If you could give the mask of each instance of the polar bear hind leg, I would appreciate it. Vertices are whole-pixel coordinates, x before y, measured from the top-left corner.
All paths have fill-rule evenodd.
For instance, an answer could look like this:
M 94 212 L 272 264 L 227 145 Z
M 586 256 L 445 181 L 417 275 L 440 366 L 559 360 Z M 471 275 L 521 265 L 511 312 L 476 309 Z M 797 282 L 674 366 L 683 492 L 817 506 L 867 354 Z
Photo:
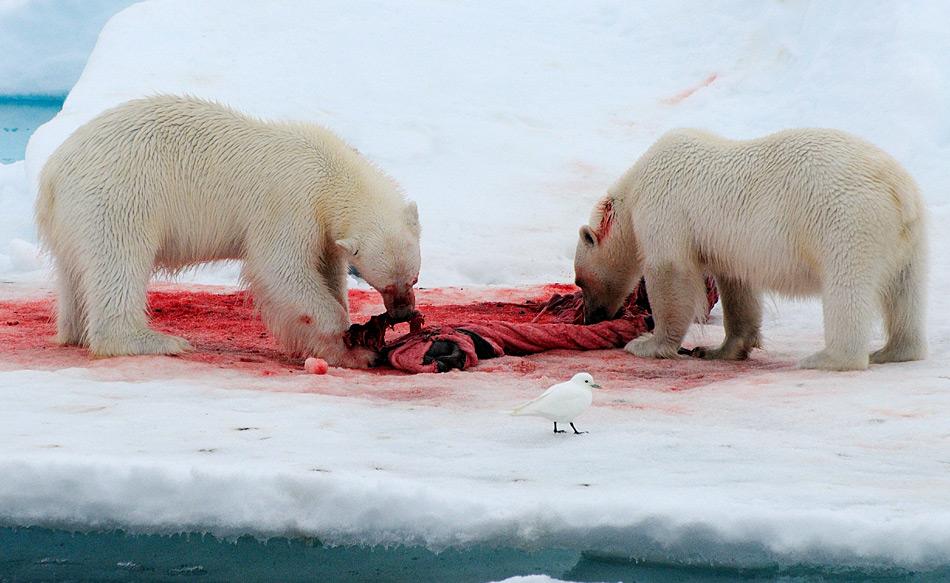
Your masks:
M 717 277 L 716 282 L 722 304 L 725 333 L 725 339 L 721 346 L 715 349 L 700 347 L 692 349 L 691 354 L 705 359 L 746 360 L 752 348 L 760 347 L 760 332 L 762 317 L 761 295 L 753 289 L 737 280 L 726 277 Z
M 114 232 L 100 241 L 92 241 L 83 254 L 87 263 L 82 276 L 88 325 L 87 340 L 91 352 L 98 357 L 155 354 L 179 354 L 192 348 L 184 338 L 157 332 L 149 328 L 145 309 L 147 285 L 153 270 L 155 253 L 143 239 L 142 234 L 117 224 L 111 227 Z
M 80 276 L 71 262 L 60 260 L 57 264 L 57 278 L 56 282 L 57 290 L 56 316 L 57 330 L 55 342 L 61 345 L 68 345 L 81 346 L 85 344 L 87 320 Z
M 876 296 L 880 288 L 880 275 L 874 264 L 876 258 L 874 252 L 859 249 L 851 245 L 843 245 L 828 261 L 823 279 L 822 300 L 825 346 L 824 350 L 803 359 L 799 364 L 800 368 L 839 371 L 866 369 L 869 363 L 868 350 L 872 327 L 872 320 L 876 314 L 875 305 Z
M 875 364 L 919 360 L 926 358 L 927 351 L 926 346 L 924 316 L 924 267 L 925 261 L 921 253 L 917 253 L 907 265 L 893 278 L 882 287 L 879 296 L 887 340 L 885 347 L 870 354 L 870 362 Z

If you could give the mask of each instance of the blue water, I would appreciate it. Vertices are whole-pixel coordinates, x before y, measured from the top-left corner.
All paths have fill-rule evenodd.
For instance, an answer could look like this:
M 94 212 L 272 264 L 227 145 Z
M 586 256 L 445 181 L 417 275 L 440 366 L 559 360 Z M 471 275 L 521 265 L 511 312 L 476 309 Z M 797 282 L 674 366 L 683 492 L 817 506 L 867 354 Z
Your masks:
M 24 159 L 26 146 L 30 136 L 35 129 L 56 115 L 62 107 L 64 99 L 62 96 L 0 96 L 0 162 L 5 164 Z
M 180 581 L 195 578 L 201 581 L 254 581 L 415 582 L 479 582 L 504 579 L 515 575 L 542 574 L 571 581 L 634 581 L 646 583 L 757 581 L 780 581 L 785 583 L 838 582 L 930 582 L 950 581 L 950 568 L 922 573 L 885 569 L 876 571 L 807 567 L 770 567 L 751 569 L 701 568 L 606 559 L 572 550 L 549 549 L 532 551 L 481 547 L 437 553 L 414 547 L 326 547 L 314 539 L 271 539 L 265 542 L 248 536 L 228 541 L 208 535 L 132 535 L 119 531 L 78 533 L 40 528 L 0 528 L 0 581 Z

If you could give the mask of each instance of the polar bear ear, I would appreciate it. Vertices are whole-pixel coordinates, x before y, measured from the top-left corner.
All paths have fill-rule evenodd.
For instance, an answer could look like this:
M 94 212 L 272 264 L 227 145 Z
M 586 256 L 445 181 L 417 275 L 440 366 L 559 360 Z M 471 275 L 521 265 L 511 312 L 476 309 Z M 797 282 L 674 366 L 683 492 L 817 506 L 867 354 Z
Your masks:
M 357 243 L 354 239 L 342 239 L 336 241 L 336 244 L 339 248 L 353 256 L 357 255 L 359 250 Z
M 591 247 L 595 246 L 600 242 L 595 232 L 587 225 L 582 225 L 579 230 L 579 235 L 582 241 L 587 245 Z

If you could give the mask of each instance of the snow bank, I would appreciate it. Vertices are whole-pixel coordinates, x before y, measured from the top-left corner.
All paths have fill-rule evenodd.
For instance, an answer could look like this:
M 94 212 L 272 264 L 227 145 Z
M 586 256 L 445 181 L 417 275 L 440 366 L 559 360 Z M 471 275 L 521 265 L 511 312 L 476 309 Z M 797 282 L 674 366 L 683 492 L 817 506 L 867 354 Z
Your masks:
M 33 197 L 26 189 L 27 178 L 23 161 L 11 164 L 0 164 L 0 209 L 4 209 L 0 216 L 0 273 L 9 276 L 15 273 L 33 279 L 45 277 L 44 262 L 36 243 L 36 233 L 33 221 Z
M 689 2 L 546 2 L 542 11 L 535 2 L 311 2 L 300 0 L 262 5 L 256 2 L 168 0 L 137 4 L 114 17 L 102 31 L 97 47 L 59 116 L 34 134 L 26 158 L 33 177 L 51 151 L 79 125 L 106 108 L 131 98 L 162 92 L 185 93 L 217 99 L 256 115 L 310 120 L 330 126 L 396 177 L 419 203 L 423 227 L 423 285 L 532 283 L 569 279 L 577 226 L 587 218 L 593 202 L 663 130 L 679 126 L 699 126 L 741 139 L 792 126 L 831 126 L 857 133 L 884 147 L 909 167 L 932 202 L 946 201 L 945 161 L 950 159 L 950 117 L 946 113 L 950 49 L 942 24 L 950 20 L 950 3 L 794 3 L 729 1 L 702 7 Z
M 477 544 L 588 550 L 674 564 L 757 566 L 779 564 L 899 565 L 922 569 L 950 561 L 950 478 L 947 471 L 946 411 L 950 410 L 947 380 L 929 377 L 926 363 L 875 369 L 868 374 L 766 373 L 739 383 L 709 385 L 682 392 L 644 391 L 616 382 L 597 395 L 597 406 L 582 418 L 588 436 L 553 436 L 546 422 L 502 415 L 504 410 L 552 380 L 481 372 L 375 378 L 368 394 L 366 375 L 334 370 L 327 376 L 302 375 L 291 381 L 258 381 L 257 391 L 246 390 L 249 381 L 231 375 L 149 380 L 161 359 L 125 359 L 126 380 L 103 381 L 103 368 L 0 372 L 3 386 L 22 388 L 0 392 L 0 422 L 6 431 L 0 449 L 0 520 L 12 524 L 170 532 L 207 529 L 217 534 L 309 535 L 331 544 L 417 544 L 436 549 Z M 386 387 L 403 387 L 416 382 L 421 396 L 400 401 L 385 400 Z M 328 385 L 345 386 L 361 397 L 321 395 Z
M 35 96 L 64 96 L 78 78 L 100 30 L 109 17 L 136 0 L 2 0 L 0 4 L 0 62 L 0 95 Z

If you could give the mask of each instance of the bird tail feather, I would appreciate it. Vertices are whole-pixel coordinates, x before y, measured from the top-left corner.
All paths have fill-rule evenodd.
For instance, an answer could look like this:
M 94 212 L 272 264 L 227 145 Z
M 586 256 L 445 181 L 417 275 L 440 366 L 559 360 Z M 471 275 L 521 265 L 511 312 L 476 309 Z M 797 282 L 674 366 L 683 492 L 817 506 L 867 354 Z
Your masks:
M 531 407 L 534 403 L 530 402 L 516 407 L 510 411 L 510 415 L 515 416 L 522 416 L 535 414 Z

